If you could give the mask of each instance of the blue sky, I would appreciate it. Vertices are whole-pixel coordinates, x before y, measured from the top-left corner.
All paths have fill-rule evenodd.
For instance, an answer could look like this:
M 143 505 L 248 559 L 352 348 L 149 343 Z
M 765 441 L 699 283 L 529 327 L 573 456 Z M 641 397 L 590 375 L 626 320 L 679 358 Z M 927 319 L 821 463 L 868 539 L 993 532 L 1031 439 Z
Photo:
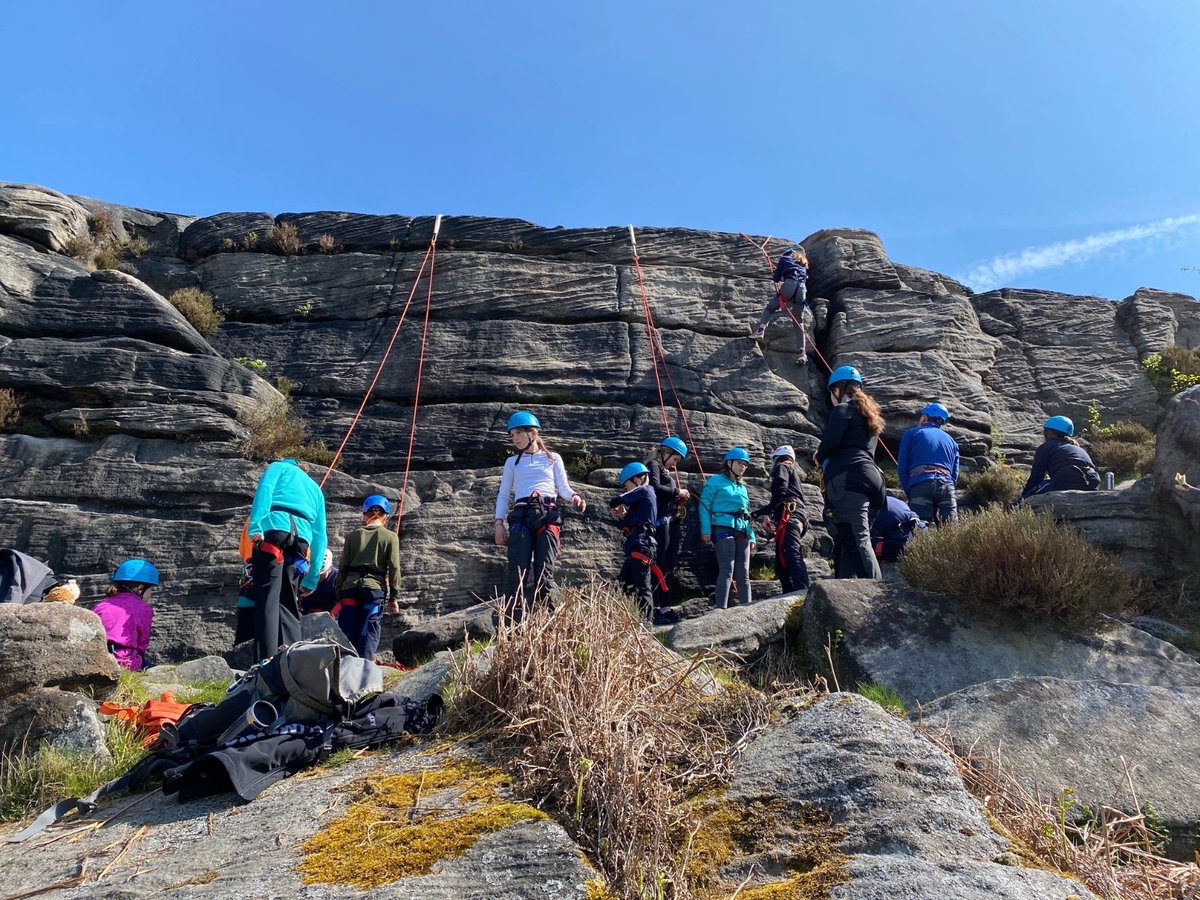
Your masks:
M 876 230 L 895 259 L 992 285 L 1037 287 L 1120 298 L 1143 285 L 1200 294 L 1200 4 L 1192 0 L 1054 0 L 867 2 L 502 2 L 149 2 L 107 1 L 0 4 L 8 80 L 0 104 L 0 180 L 24 181 L 138 206 L 197 214 L 235 209 L 277 212 L 319 209 L 516 216 L 545 224 L 682 226 L 800 237 L 825 226 Z

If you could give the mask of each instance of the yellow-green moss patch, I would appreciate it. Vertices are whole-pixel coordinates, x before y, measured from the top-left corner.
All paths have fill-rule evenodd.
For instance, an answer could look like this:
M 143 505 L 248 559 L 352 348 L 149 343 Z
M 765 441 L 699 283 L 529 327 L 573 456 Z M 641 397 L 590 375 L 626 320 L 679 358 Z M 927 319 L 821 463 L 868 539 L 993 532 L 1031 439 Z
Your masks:
M 617 896 L 607 885 L 601 878 L 594 878 L 585 883 L 586 900 L 618 900 Z
M 350 784 L 340 790 L 358 795 L 343 817 L 333 821 L 301 846 L 304 857 L 299 866 L 306 883 L 341 883 L 368 890 L 401 878 L 429 873 L 438 861 L 463 854 L 483 836 L 519 822 L 549 818 L 544 813 L 526 804 L 503 799 L 499 791 L 512 782 L 508 774 L 469 760 L 455 760 L 439 768 L 395 775 L 375 774 Z

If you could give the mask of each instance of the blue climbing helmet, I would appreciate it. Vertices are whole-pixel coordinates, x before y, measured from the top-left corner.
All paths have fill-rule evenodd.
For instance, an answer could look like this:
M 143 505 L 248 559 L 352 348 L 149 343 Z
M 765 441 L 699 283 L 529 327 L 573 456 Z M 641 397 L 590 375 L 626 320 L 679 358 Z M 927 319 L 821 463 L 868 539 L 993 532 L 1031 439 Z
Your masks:
M 862 385 L 863 381 L 862 375 L 856 367 L 846 365 L 835 369 L 830 375 L 828 381 L 828 387 L 832 389 L 835 384 L 848 381 Z
M 619 482 L 623 485 L 630 479 L 643 474 L 648 474 L 648 469 L 642 462 L 630 462 L 621 469 L 619 476 Z
M 510 432 L 517 428 L 526 427 L 541 428 L 540 422 L 535 415 L 526 411 L 519 411 L 512 414 L 509 418 L 505 429 Z
M 112 577 L 112 582 L 127 582 L 154 586 L 158 586 L 160 582 L 158 569 L 146 559 L 135 558 L 127 560 L 118 566 Z
M 685 459 L 688 454 L 688 447 L 679 437 L 669 436 L 662 441 L 660 446 L 671 450 Z
M 382 510 L 385 515 L 390 515 L 391 511 L 390 503 L 386 497 L 378 494 L 374 494 L 365 498 L 362 505 L 362 509 L 363 513 L 367 513 L 373 508 L 377 507 Z
M 736 447 L 729 450 L 724 457 L 724 462 L 738 461 L 742 461 L 747 463 L 751 462 L 749 453 L 744 448 Z
M 1073 436 L 1075 428 L 1072 420 L 1065 416 L 1057 415 L 1051 417 L 1044 423 L 1043 428 L 1060 432 L 1068 436 Z
M 950 416 L 947 408 L 939 402 L 934 402 L 929 404 L 919 413 L 931 419 L 940 419 L 944 422 L 948 422 Z

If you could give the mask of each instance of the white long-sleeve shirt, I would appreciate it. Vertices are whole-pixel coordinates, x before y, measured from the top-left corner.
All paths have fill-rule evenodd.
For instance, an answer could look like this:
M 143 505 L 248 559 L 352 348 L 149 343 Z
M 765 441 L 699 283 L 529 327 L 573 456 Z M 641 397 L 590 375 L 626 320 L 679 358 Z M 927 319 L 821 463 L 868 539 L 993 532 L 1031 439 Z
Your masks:
M 530 496 L 535 492 L 545 498 L 560 497 L 567 500 L 573 499 L 576 495 L 568 480 L 561 456 L 541 451 L 523 453 L 508 458 L 505 463 L 495 510 L 495 519 L 505 519 L 512 501 Z

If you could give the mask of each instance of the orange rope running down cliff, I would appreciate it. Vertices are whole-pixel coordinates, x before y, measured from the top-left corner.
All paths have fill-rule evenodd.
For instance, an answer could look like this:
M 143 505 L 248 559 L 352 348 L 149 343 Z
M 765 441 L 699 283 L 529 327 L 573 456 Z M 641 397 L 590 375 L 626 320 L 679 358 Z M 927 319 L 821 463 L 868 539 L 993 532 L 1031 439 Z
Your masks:
M 804 328 L 802 321 L 796 316 L 791 307 L 782 302 L 781 307 L 785 309 L 799 328 L 806 336 L 814 351 L 825 367 L 828 373 L 832 373 L 833 368 L 821 353 L 814 338 Z M 773 280 L 775 270 L 770 257 L 765 248 L 771 237 L 767 237 L 761 245 L 757 243 L 745 233 L 740 233 L 742 237 L 756 247 L 762 255 Z M 888 456 L 898 468 L 898 461 L 880 434 L 879 444 Z
M 692 434 L 686 412 L 682 404 L 665 358 L 665 351 L 658 338 L 648 295 L 641 268 L 634 229 L 630 224 L 629 230 L 636 273 L 638 278 L 647 325 L 647 336 L 650 343 L 663 422 L 667 437 L 671 435 L 666 408 L 659 378 L 658 367 L 660 358 L 684 428 L 688 441 L 695 455 L 697 465 L 702 478 L 706 476 L 698 448 Z
M 334 456 L 320 482 L 322 490 L 345 449 L 364 412 L 366 406 L 379 380 L 397 339 L 428 262 L 434 249 L 436 238 L 436 234 L 426 251 L 419 270 L 395 328 L 372 379 Z

